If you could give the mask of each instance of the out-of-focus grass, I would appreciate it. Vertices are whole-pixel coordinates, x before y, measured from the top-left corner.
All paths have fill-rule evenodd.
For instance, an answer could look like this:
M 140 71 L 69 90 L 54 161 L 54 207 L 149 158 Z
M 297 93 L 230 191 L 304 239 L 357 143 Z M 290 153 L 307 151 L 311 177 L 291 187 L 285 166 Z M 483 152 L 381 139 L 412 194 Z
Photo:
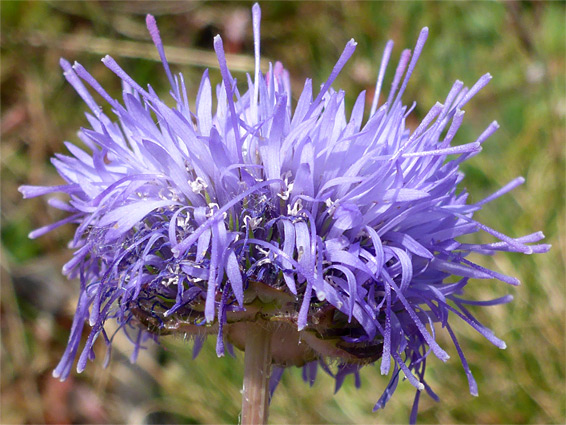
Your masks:
M 351 106 L 360 89 L 372 90 L 382 49 L 388 37 L 396 40 L 395 60 L 403 47 L 412 47 L 421 26 L 430 26 L 430 38 L 404 98 L 406 102 L 419 101 L 413 117 L 416 123 L 437 100 L 442 100 L 455 78 L 470 85 L 486 71 L 495 76 L 490 85 L 467 106 L 466 120 L 458 135 L 458 143 L 472 142 L 494 118 L 502 129 L 485 144 L 483 153 L 465 165 L 466 185 L 473 199 L 480 199 L 519 174 L 525 176 L 528 183 L 478 213 L 481 221 L 514 237 L 542 229 L 554 247 L 549 254 L 531 257 L 502 254 L 482 262 L 521 279 L 524 285 L 512 289 L 500 283 L 475 282 L 469 286 L 473 297 L 485 299 L 511 292 L 516 300 L 510 305 L 477 311 L 478 317 L 507 342 L 509 348 L 501 352 L 464 326 L 455 326 L 479 384 L 480 398 L 468 395 L 466 379 L 454 349 L 447 365 L 431 359 L 427 377 L 442 399 L 438 404 L 423 396 L 419 418 L 421 423 L 565 423 L 565 379 L 564 188 L 565 170 L 565 11 L 564 2 L 474 2 L 470 3 L 428 2 L 271 2 L 263 4 L 262 49 L 265 56 L 281 60 L 291 72 L 296 94 L 307 76 L 322 84 L 350 36 L 358 40 L 358 50 L 334 86 L 346 89 Z M 80 99 L 65 82 L 58 68 L 59 56 L 80 61 L 112 93 L 119 98 L 119 80 L 98 61 L 105 47 L 139 83 L 151 83 L 158 93 L 165 93 L 167 81 L 145 31 L 143 15 L 148 12 L 156 14 L 165 44 L 188 49 L 174 52 L 175 70 L 184 72 L 191 94 L 196 92 L 203 62 L 208 60 L 198 49 L 212 50 L 212 36 L 223 33 L 234 64 L 246 68 L 252 48 L 248 3 L 168 2 L 1 2 L 2 202 L 2 390 L 0 423 L 219 423 L 236 421 L 239 410 L 243 357 L 217 359 L 210 340 L 197 360 L 191 360 L 191 345 L 180 338 L 163 339 L 163 346 L 150 348 L 134 367 L 128 363 L 129 347 L 125 338 L 117 337 L 110 368 L 102 370 L 103 346 L 86 372 L 60 384 L 49 376 L 64 349 L 77 293 L 77 282 L 67 282 L 58 271 L 70 254 L 64 245 L 74 230 L 68 225 L 36 241 L 27 240 L 27 232 L 60 217 L 41 200 L 22 201 L 16 189 L 19 184 L 57 184 L 59 180 L 48 160 L 54 152 L 63 152 L 62 140 L 76 140 L 75 133 L 86 121 Z M 349 380 L 338 394 L 333 396 L 333 382 L 322 373 L 312 389 L 302 382 L 299 370 L 288 370 L 272 401 L 271 423 L 404 423 L 408 418 L 414 390 L 405 382 L 384 411 L 370 412 L 387 381 L 374 367 L 362 372 L 362 389 L 358 391 Z M 452 346 L 443 335 L 443 347 Z M 237 32 L 243 21 L 245 32 Z

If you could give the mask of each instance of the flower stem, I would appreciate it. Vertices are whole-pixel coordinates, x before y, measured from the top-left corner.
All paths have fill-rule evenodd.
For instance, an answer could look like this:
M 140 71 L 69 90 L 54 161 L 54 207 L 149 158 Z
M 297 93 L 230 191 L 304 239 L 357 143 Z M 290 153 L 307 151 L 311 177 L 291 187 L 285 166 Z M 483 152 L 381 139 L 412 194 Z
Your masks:
M 269 404 L 269 383 L 271 371 L 271 333 L 267 326 L 268 325 L 259 319 L 257 322 L 250 322 L 246 325 L 244 378 L 242 404 L 241 425 L 262 425 L 267 423 Z

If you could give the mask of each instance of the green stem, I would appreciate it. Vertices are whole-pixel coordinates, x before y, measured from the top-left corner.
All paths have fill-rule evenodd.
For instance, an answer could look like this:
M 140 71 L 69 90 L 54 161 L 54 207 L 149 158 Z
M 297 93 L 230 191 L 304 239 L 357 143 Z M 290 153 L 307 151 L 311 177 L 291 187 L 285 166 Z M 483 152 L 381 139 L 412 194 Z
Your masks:
M 244 425 L 262 425 L 267 424 L 269 404 L 269 384 L 272 358 L 271 353 L 271 333 L 266 322 L 259 320 L 256 322 L 250 322 L 246 325 L 245 348 L 245 360 L 241 424 Z

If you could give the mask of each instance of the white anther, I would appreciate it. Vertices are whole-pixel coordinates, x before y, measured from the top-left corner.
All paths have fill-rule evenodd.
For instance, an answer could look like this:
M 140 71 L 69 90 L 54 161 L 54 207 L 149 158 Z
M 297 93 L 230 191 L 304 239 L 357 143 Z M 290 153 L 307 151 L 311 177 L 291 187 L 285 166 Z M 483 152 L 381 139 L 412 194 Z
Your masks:
M 288 200 L 292 191 L 294 186 L 294 182 L 293 182 L 286 185 L 287 189 L 281 193 L 278 193 L 277 196 L 281 198 L 283 200 Z
M 248 215 L 246 215 L 243 220 L 244 222 L 243 226 L 247 229 L 252 231 L 258 228 L 262 221 L 262 217 L 255 217 L 255 218 Z
M 188 182 L 191 187 L 192 191 L 195 193 L 199 193 L 208 187 L 206 183 L 201 177 L 197 177 L 194 181 L 190 181 Z
M 287 211 L 288 215 L 297 216 L 299 212 L 299 211 L 303 209 L 303 206 L 302 199 L 299 198 L 293 205 L 291 208 L 291 205 L 287 205 Z

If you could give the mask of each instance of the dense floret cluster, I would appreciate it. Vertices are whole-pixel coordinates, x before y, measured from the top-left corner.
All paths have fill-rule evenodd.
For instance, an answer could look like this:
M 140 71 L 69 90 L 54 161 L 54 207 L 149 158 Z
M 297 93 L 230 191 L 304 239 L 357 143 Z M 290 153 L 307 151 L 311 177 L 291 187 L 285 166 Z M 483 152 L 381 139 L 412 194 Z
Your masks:
M 34 238 L 65 223 L 79 224 L 73 242 L 74 256 L 63 269 L 70 278 L 80 278 L 80 295 L 68 346 L 53 375 L 65 380 L 77 356 L 79 373 L 94 356 L 93 343 L 100 337 L 110 346 L 113 336 L 106 333 L 105 322 L 114 319 L 134 344 L 134 356 L 147 339 L 178 331 L 195 335 L 197 347 L 208 333 L 216 335 L 219 356 L 234 345 L 242 348 L 241 323 L 262 319 L 288 342 L 273 347 L 273 386 L 287 365 L 305 366 L 305 379 L 313 379 L 319 365 L 336 378 L 338 388 L 346 375 L 356 374 L 363 365 L 378 362 L 381 372 L 392 377 L 375 408 L 383 407 L 396 388 L 401 371 L 419 391 L 424 389 L 435 398 L 423 375 L 429 353 L 445 361 L 449 356 L 435 340 L 435 332 L 445 327 L 455 345 L 469 380 L 470 392 L 477 395 L 476 384 L 448 320 L 460 318 L 501 349 L 505 344 L 472 316 L 466 305 L 493 305 L 511 301 L 511 295 L 487 302 L 464 299 L 464 290 L 470 279 L 497 279 L 516 286 L 518 280 L 481 267 L 468 259 L 470 252 L 489 255 L 497 251 L 513 251 L 527 254 L 545 252 L 550 246 L 536 243 L 544 237 L 540 232 L 518 238 L 510 238 L 474 220 L 473 215 L 486 204 L 524 182 L 519 177 L 481 202 L 467 204 L 468 193 L 460 188 L 460 164 L 478 153 L 498 126 L 494 121 L 473 143 L 451 145 L 464 116 L 463 107 L 491 78 L 488 73 L 469 89 L 457 80 L 442 103 L 435 104 L 414 131 L 405 126 L 413 107 L 404 106 L 401 99 L 429 33 L 423 28 L 413 52 L 403 51 L 385 103 L 377 104 L 394 43 L 387 42 L 369 114 L 364 111 L 367 96 L 362 91 L 347 118 L 343 91 L 334 91 L 330 86 L 355 50 L 356 42 L 349 41 L 330 76 L 314 97 L 312 80 L 307 80 L 295 106 L 292 102 L 288 72 L 277 62 L 264 76 L 260 70 L 259 41 L 260 9 L 253 7 L 256 69 L 242 92 L 228 69 L 220 36 L 214 40 L 222 77 L 214 102 L 208 71 L 204 72 L 193 110 L 189 106 L 183 77 L 170 71 L 154 18 L 148 15 L 147 26 L 162 58 L 175 106 L 169 107 L 150 87 L 142 88 L 108 55 L 102 62 L 122 80 L 124 88 L 122 103 L 110 96 L 80 64 L 61 61 L 65 77 L 90 108 L 89 126 L 78 133 L 89 152 L 66 142 L 70 155 L 56 155 L 52 162 L 66 184 L 54 187 L 21 186 L 25 198 L 59 192 L 69 195 L 68 202 L 50 198 L 49 205 L 69 212 L 69 218 L 31 233 Z M 481 230 L 499 239 L 489 244 L 462 244 L 460 237 Z M 89 88 L 111 106 L 115 121 L 104 113 Z M 80 355 L 81 335 L 86 322 L 92 330 Z

